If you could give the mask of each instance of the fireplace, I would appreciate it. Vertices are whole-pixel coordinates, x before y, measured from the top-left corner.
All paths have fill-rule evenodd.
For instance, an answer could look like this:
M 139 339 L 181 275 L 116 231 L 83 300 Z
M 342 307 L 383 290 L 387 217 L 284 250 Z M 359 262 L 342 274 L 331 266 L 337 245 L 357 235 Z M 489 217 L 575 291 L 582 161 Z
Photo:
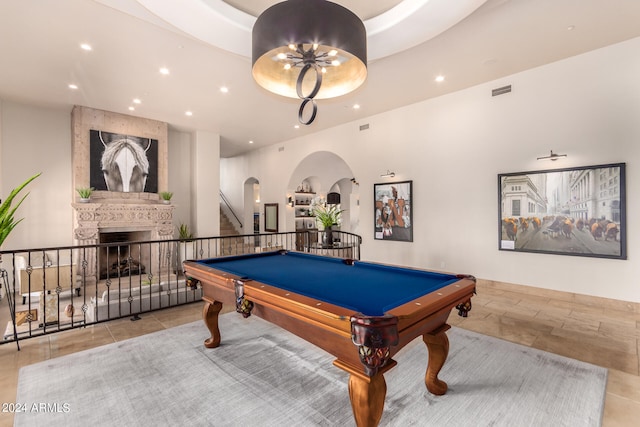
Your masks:
M 132 203 L 127 203 L 105 200 L 105 203 L 74 203 L 76 226 L 74 230 L 74 237 L 79 245 L 91 245 L 82 254 L 84 260 L 77 260 L 78 265 L 84 265 L 87 280 L 102 280 L 108 277 L 127 276 L 131 274 L 143 274 L 156 276 L 171 269 L 168 244 L 143 244 L 135 242 L 166 240 L 173 239 L 173 231 L 172 214 L 175 207 L 151 201 Z M 111 245 L 107 248 L 98 248 L 94 245 L 103 243 L 123 243 Z
M 99 280 L 98 264 L 104 266 L 110 262 L 110 258 L 117 257 L 118 248 L 115 255 L 100 255 L 96 249 L 98 244 L 104 242 L 102 235 L 116 232 L 139 233 L 122 237 L 127 241 L 157 241 L 173 239 L 174 226 L 172 220 L 174 206 L 163 204 L 157 193 L 141 192 L 94 191 L 90 203 L 72 203 L 75 212 L 73 238 L 78 245 L 87 245 L 77 263 L 87 281 Z M 165 190 L 169 188 L 168 175 L 168 123 L 79 106 L 74 106 L 71 116 L 72 122 L 72 156 L 73 176 L 72 189 L 90 186 L 91 162 L 90 135 L 93 130 L 150 138 L 158 141 L 157 169 L 158 190 Z M 156 243 L 147 247 L 141 262 L 147 274 L 157 275 L 170 269 L 169 244 Z M 138 253 L 129 253 L 125 259 L 133 259 L 140 262 Z M 126 245 L 113 245 L 121 248 L 128 246 L 133 250 L 135 245 Z
M 100 247 L 98 251 L 98 277 L 100 280 L 109 278 L 124 277 L 131 275 L 136 275 L 145 274 L 150 261 L 149 247 L 138 242 L 147 241 L 151 240 L 151 231 L 125 231 L 99 232 L 99 243 L 122 243 L 117 245 L 111 245 L 104 247 Z

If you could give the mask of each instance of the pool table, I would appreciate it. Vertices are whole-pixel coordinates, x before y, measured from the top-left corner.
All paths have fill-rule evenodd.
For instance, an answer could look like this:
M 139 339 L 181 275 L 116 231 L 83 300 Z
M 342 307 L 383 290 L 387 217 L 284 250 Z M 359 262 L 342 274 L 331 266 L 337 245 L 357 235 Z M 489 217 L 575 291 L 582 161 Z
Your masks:
M 185 275 L 201 282 L 204 302 L 203 319 L 212 336 L 205 341 L 205 347 L 214 348 L 220 344 L 221 336 L 218 326 L 218 315 L 224 303 L 231 303 L 245 317 L 254 314 L 287 330 L 323 349 L 336 357 L 334 365 L 349 373 L 349 393 L 354 416 L 358 426 L 376 426 L 382 416 L 387 386 L 383 374 L 395 365 L 393 356 L 416 337 L 421 336 L 429 351 L 425 380 L 427 390 L 437 395 L 445 394 L 448 385 L 437 377 L 448 355 L 449 342 L 445 332 L 451 327 L 446 323 L 451 309 L 456 308 L 459 315 L 466 316 L 471 307 L 471 298 L 475 292 L 475 277 L 467 275 L 454 275 L 382 264 L 318 256 L 311 254 L 282 250 L 278 251 L 184 262 Z

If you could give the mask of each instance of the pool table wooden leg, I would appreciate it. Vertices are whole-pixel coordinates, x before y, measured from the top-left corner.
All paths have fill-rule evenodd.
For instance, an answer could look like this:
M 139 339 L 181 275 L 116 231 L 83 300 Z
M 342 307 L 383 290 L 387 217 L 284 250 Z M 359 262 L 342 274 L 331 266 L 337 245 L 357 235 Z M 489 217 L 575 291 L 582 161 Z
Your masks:
M 358 427 L 373 427 L 377 426 L 382 416 L 386 391 L 386 383 L 382 373 L 378 373 L 372 377 L 351 373 L 349 380 L 349 393 L 354 416 L 356 423 Z
M 431 333 L 423 334 L 423 339 L 428 349 L 428 364 L 425 376 L 425 383 L 428 391 L 436 395 L 444 395 L 448 387 L 446 383 L 437 377 L 446 360 L 449 350 L 449 341 L 446 332 L 450 327 L 447 323 L 444 326 Z
M 221 341 L 221 337 L 218 325 L 218 315 L 222 308 L 223 304 L 218 301 L 205 299 L 205 304 L 203 310 L 203 319 L 205 324 L 211 333 L 211 337 L 205 340 L 204 343 L 205 347 L 210 348 L 218 347 Z

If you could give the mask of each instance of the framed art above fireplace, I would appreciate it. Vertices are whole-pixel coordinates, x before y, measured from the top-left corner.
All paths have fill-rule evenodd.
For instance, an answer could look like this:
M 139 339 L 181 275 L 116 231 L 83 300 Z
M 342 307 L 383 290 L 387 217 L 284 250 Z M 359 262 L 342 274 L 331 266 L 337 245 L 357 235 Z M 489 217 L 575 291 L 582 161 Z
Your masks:
M 121 192 L 154 193 L 158 192 L 158 143 L 156 139 L 114 133 L 92 129 L 90 133 L 90 186 L 97 190 L 103 190 Z

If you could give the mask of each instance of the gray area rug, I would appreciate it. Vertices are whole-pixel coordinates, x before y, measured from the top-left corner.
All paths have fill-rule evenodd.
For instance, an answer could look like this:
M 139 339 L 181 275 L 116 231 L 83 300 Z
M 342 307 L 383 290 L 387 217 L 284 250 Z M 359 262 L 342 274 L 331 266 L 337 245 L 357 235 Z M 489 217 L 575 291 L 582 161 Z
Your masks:
M 355 426 L 348 397 L 347 374 L 332 365 L 333 357 L 303 340 L 254 316 L 246 319 L 234 312 L 220 316 L 223 343 L 218 349 L 207 349 L 202 345 L 209 332 L 201 321 L 27 366 L 20 370 L 17 400 L 27 411 L 15 415 L 15 426 L 80 426 L 103 425 L 116 426 Z M 386 373 L 387 393 L 381 426 L 597 426 L 601 424 L 607 375 L 606 369 L 453 327 L 448 333 L 451 343 L 449 357 L 439 377 L 450 385 L 445 396 L 434 396 L 427 391 L 423 381 L 427 360 L 427 349 L 420 339 L 414 340 L 397 355 L 398 365 Z

